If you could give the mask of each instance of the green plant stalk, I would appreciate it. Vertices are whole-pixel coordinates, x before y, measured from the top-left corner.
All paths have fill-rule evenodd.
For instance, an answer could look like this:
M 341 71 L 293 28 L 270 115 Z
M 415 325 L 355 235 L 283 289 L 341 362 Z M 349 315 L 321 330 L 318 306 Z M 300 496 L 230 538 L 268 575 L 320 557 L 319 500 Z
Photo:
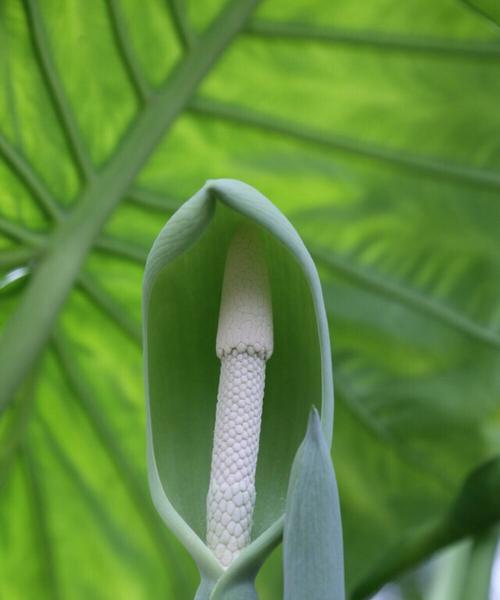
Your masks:
M 491 582 L 491 574 L 498 541 L 498 528 L 492 528 L 476 536 L 471 547 L 469 556 L 468 565 L 465 574 L 465 579 L 461 594 L 457 600 L 488 600 Z
M 467 540 L 459 543 L 443 551 L 437 559 L 433 568 L 434 572 L 432 576 L 431 584 L 426 596 L 426 600 L 456 600 L 460 595 L 464 582 L 464 576 L 470 552 L 471 541 Z
M 461 543 L 444 552 L 435 565 L 435 574 L 427 600 L 488 600 L 491 584 L 491 575 L 498 539 L 498 528 L 493 527 L 478 534 L 474 538 Z
M 146 108 L 133 124 L 113 157 L 100 173 L 93 176 L 74 210 L 55 232 L 15 312 L 6 325 L 0 340 L 0 414 L 6 408 L 45 345 L 59 313 L 98 234 L 144 164 L 193 94 L 200 82 L 234 37 L 242 28 L 259 0 L 241 0 L 230 3 L 156 95 L 152 96 Z

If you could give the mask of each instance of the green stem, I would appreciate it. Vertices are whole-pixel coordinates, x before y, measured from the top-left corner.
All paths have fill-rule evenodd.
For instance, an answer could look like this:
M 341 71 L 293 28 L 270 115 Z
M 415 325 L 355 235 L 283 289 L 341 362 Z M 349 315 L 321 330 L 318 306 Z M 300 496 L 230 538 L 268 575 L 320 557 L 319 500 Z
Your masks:
M 464 582 L 464 577 L 470 553 L 471 544 L 470 540 L 466 540 L 449 548 L 442 552 L 433 565 L 433 575 L 429 590 L 426 596 L 426 600 L 457 600 L 460 596 Z
M 231 2 L 203 35 L 199 42 L 174 72 L 164 87 L 155 95 L 130 129 L 113 157 L 98 175 L 93 178 L 83 192 L 78 205 L 56 231 L 15 312 L 7 323 L 0 341 L 0 412 L 6 408 L 50 336 L 51 330 L 74 283 L 85 259 L 101 229 L 153 151 L 191 98 L 199 84 L 234 37 L 242 28 L 259 0 L 241 0 Z
M 253 580 L 247 580 L 243 579 L 238 581 L 233 581 L 230 586 L 222 589 L 218 589 L 216 588 L 210 597 L 210 600 L 258 600 L 258 596 L 255 588 L 255 584 Z
M 456 596 L 457 600 L 488 600 L 491 583 L 491 574 L 498 541 L 498 531 L 495 527 L 491 529 L 481 533 L 475 537 L 471 548 L 467 568 L 465 572 L 465 579 L 461 595 Z

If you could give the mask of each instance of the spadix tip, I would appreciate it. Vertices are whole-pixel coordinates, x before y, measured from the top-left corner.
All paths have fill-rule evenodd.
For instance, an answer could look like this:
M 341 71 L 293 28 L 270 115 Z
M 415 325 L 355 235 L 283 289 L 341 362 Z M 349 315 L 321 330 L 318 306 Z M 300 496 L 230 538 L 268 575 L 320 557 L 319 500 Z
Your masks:
M 224 276 L 216 344 L 216 351 L 219 358 L 235 349 L 240 352 L 254 353 L 267 360 L 273 352 L 273 330 L 271 297 L 266 264 L 262 244 L 257 231 L 249 228 L 241 228 L 236 233 L 230 244 L 227 255 Z

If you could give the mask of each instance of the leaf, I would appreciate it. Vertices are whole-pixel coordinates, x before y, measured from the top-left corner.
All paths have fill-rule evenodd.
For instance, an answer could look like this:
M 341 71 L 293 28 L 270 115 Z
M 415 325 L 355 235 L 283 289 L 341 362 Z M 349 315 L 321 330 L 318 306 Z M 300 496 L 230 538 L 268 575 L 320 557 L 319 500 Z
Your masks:
M 492 0 L 463 0 L 465 4 L 482 16 L 489 20 L 493 23 L 498 26 L 500 25 L 500 10 L 497 4 Z
M 2 471 L 0 497 L 0 581 L 7 597 L 52 598 L 54 580 L 61 598 L 192 598 L 199 582 L 190 558 L 163 526 L 150 503 L 146 482 L 140 312 L 142 273 L 148 249 L 172 211 L 208 178 L 227 176 L 244 179 L 273 199 L 317 254 L 332 332 L 337 396 L 334 453 L 342 504 L 348 591 L 406 531 L 428 524 L 445 511 L 467 474 L 499 451 L 499 263 L 498 240 L 499 30 L 457 1 L 314 2 L 269 0 L 259 6 L 218 0 L 189 2 L 183 14 L 181 2 L 2 1 L 0 7 L 0 280 L 16 269 L 27 268 L 27 275 L 0 290 L 0 398 L 9 404 L 0 423 Z M 256 580 L 262 600 L 279 598 L 281 577 L 274 559 Z M 25 456 L 32 461 L 44 510 L 35 502 Z M 36 360 L 40 360 L 31 403 L 22 400 Z
M 376 592 L 383 583 L 417 565 L 425 558 L 461 539 L 475 537 L 474 549 L 471 558 L 470 570 L 461 587 L 477 591 L 463 597 L 484 597 L 484 590 L 489 580 L 485 575 L 485 570 L 490 570 L 493 557 L 492 538 L 496 538 L 495 527 L 500 519 L 500 508 L 495 500 L 500 490 L 500 458 L 496 457 L 477 468 L 470 474 L 459 492 L 444 515 L 429 526 L 416 529 L 400 539 L 385 556 L 380 557 L 378 564 L 362 578 L 360 583 L 353 592 L 353 600 L 362 599 Z
M 301 598 L 343 600 L 345 596 L 344 583 L 342 528 L 338 491 L 328 446 L 322 431 L 318 413 L 314 408 L 310 414 L 306 436 L 294 463 L 294 475 L 288 490 L 283 542 L 284 546 L 284 600 L 292 600 Z

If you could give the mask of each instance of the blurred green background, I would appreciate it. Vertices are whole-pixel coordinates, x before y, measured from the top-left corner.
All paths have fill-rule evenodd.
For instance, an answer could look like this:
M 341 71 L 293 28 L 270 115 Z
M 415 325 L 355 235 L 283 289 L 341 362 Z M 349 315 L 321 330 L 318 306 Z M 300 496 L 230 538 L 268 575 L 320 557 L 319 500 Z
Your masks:
M 141 279 L 148 248 L 171 213 L 209 178 L 237 177 L 259 189 L 286 214 L 303 237 L 320 269 L 332 334 L 336 397 L 334 458 L 342 502 L 348 590 L 353 590 L 396 543 L 443 515 L 469 472 L 500 452 L 500 30 L 493 19 L 457 0 L 262 0 L 189 0 L 0 0 L 0 14 L 0 380 L 0 598 L 5 599 L 190 599 L 199 581 L 191 559 L 158 519 L 149 499 L 145 463 L 145 424 L 141 345 Z M 276 552 L 258 580 L 262 600 L 274 600 L 281 596 L 280 556 Z M 423 599 L 420 575 L 393 592 Z M 425 568 L 423 580 L 440 576 L 435 563 Z

